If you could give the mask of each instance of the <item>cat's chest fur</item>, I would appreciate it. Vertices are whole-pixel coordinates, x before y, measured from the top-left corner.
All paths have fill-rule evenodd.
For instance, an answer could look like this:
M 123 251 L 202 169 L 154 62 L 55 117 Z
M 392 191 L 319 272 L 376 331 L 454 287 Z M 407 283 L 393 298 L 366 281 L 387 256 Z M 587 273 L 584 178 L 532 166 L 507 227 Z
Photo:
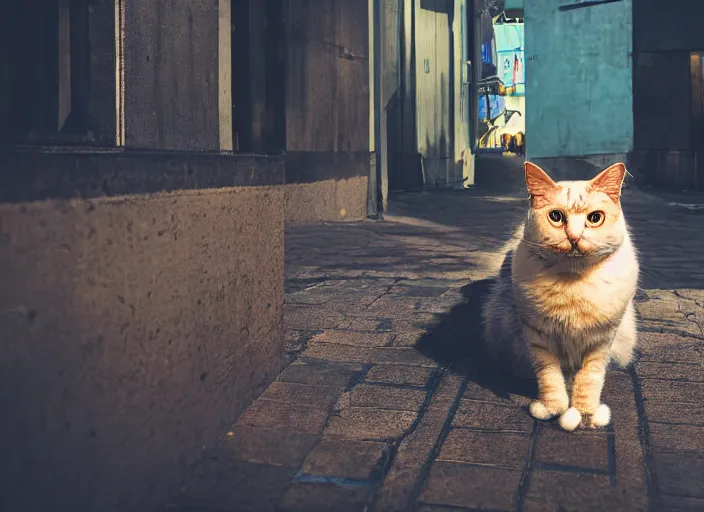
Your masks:
M 627 255 L 616 255 L 612 261 L 607 261 L 580 275 L 543 268 L 536 261 L 526 259 L 517 261 L 513 269 L 515 298 L 519 311 L 536 327 L 543 331 L 561 335 L 578 334 L 587 331 L 610 330 L 611 326 L 617 325 L 635 291 L 635 279 L 631 276 L 632 270 L 623 260 Z

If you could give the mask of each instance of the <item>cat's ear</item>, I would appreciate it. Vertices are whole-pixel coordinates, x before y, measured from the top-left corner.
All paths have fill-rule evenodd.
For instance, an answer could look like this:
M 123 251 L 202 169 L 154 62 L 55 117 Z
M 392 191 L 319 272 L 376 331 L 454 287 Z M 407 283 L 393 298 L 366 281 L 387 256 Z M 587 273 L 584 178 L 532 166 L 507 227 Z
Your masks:
M 536 197 L 542 197 L 553 191 L 557 188 L 557 184 L 538 166 L 530 162 L 524 162 L 525 170 L 525 178 L 527 189 L 531 196 Z
M 609 196 L 614 202 L 618 202 L 620 198 L 622 185 L 627 171 L 625 165 L 622 163 L 616 163 L 604 170 L 589 182 L 589 188 L 594 191 L 602 192 Z

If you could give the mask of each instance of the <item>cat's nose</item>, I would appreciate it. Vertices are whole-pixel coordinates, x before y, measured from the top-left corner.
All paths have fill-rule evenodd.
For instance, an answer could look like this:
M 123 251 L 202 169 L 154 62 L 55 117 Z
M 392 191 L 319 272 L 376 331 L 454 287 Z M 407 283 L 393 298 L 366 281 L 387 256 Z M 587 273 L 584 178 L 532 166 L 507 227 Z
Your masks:
M 582 234 L 582 230 L 575 226 L 570 223 L 565 226 L 565 234 L 573 248 L 578 244 L 581 238 Z
M 581 234 L 577 234 L 567 233 L 567 238 L 573 249 L 576 249 L 578 245 L 581 238 Z

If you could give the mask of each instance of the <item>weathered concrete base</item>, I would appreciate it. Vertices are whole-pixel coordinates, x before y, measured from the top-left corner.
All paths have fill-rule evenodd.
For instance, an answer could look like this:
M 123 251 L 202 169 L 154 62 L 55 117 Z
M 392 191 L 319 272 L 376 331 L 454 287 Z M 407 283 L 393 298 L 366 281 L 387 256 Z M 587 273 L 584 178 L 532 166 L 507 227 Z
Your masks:
M 368 179 L 365 175 L 346 179 L 331 179 L 312 183 L 290 184 L 283 187 L 285 199 L 285 218 L 287 226 L 291 226 L 324 221 L 358 220 L 366 217 L 366 207 Z
M 625 152 L 615 154 L 593 155 L 578 157 L 538 158 L 532 159 L 527 157 L 526 160 L 530 161 L 543 168 L 555 181 L 570 180 L 588 180 L 594 177 L 601 171 L 613 164 L 619 162 L 628 163 L 628 156 Z
M 518 190 L 525 187 L 524 159 L 522 157 L 508 156 L 501 156 L 500 154 L 484 153 L 479 153 L 475 157 L 474 185 L 478 188 L 492 191 L 501 190 Z
M 462 188 L 464 182 L 463 163 L 462 161 L 453 162 L 450 158 L 430 157 L 422 157 L 422 162 L 425 179 L 424 189 L 455 189 Z
M 70 200 L 0 205 L 0 412 L 0 479 L 1 509 L 26 512 L 54 510 L 117 512 L 153 511 L 205 449 L 227 430 L 242 410 L 281 369 L 282 357 L 284 188 L 254 187 L 90 200 Z M 339 197 L 346 197 L 347 189 L 340 185 Z

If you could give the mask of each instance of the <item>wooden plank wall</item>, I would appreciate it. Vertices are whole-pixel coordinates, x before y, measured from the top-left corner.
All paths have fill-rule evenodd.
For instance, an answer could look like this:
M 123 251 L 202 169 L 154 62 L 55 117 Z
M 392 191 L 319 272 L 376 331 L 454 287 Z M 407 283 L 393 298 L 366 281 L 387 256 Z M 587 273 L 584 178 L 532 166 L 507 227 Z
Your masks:
M 416 80 L 418 149 L 424 160 L 426 186 L 443 186 L 448 183 L 452 136 L 450 107 L 451 79 L 451 50 L 450 9 L 453 3 L 449 0 L 416 0 L 415 42 L 416 46 Z
M 286 87 L 286 145 L 288 151 L 369 151 L 369 73 L 368 4 L 357 0 L 289 0 L 285 14 L 287 38 Z
M 402 45 L 401 49 L 402 97 L 402 150 L 403 158 L 402 162 L 403 188 L 408 189 L 417 189 L 422 187 L 422 181 L 419 162 L 417 157 L 418 151 L 416 108 L 416 73 L 415 20 L 416 0 L 402 0 L 403 10 L 401 33 Z

